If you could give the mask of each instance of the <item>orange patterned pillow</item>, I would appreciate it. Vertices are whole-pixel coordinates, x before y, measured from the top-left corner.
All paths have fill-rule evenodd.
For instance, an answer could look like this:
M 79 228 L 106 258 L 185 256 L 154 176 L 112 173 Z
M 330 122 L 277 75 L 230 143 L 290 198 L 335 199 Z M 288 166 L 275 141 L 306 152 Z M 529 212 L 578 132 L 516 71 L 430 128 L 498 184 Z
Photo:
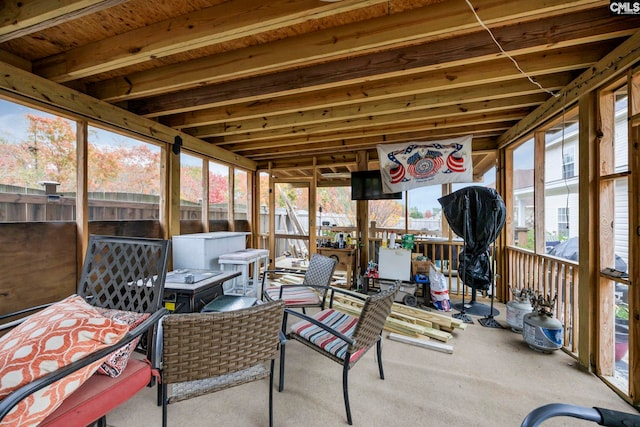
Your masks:
M 88 354 L 115 343 L 127 333 L 129 326 L 120 322 L 106 318 L 98 313 L 96 309 L 88 304 L 79 296 L 73 295 L 35 314 L 0 338 L 0 400 L 15 390 Z M 0 426 L 25 426 L 36 425 L 57 408 L 67 395 L 72 393 L 98 369 L 104 358 L 70 375 L 33 394 L 12 409 L 2 421 Z

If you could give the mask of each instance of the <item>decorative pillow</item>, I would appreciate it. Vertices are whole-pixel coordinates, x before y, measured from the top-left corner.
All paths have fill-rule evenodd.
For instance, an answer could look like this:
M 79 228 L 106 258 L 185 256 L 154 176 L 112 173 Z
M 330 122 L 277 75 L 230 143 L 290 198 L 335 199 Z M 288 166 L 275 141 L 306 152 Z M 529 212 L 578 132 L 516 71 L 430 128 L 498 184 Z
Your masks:
M 111 354 L 107 358 L 98 369 L 97 373 L 116 378 L 123 372 L 127 365 L 129 359 L 138 344 L 140 336 L 131 342 L 125 345 Z M 151 313 L 141 313 L 97 307 L 96 310 L 103 316 L 127 325 L 131 331 L 149 317 Z
M 73 295 L 35 314 L 0 338 L 0 400 L 15 390 L 86 355 L 113 344 L 122 338 L 128 330 L 128 326 L 100 315 L 95 308 L 86 303 L 80 296 Z M 33 394 L 14 407 L 0 423 L 0 426 L 35 426 L 58 407 L 66 397 L 74 391 L 96 371 L 104 359 L 102 359 L 65 377 Z

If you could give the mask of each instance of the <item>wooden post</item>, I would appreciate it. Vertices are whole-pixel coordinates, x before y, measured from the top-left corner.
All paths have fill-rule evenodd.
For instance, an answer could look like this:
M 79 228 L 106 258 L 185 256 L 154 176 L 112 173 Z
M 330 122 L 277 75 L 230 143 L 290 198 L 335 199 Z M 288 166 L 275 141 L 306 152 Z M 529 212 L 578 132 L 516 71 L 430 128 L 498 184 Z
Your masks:
M 630 239 L 630 259 L 636 260 L 640 259 L 640 131 L 640 68 L 637 68 L 629 73 L 628 89 L 630 118 L 629 125 L 628 157 L 630 161 L 630 196 L 629 203 L 631 208 L 629 213 Z M 633 404 L 637 406 L 640 401 L 640 382 L 636 380 L 640 376 L 640 292 L 637 285 L 640 284 L 640 266 L 638 262 L 631 262 L 629 268 L 629 280 L 637 286 L 629 286 L 629 306 L 633 308 L 630 317 L 629 348 L 633 349 L 629 352 L 629 394 L 633 399 Z
M 76 139 L 77 143 L 76 154 L 77 171 L 76 176 L 76 182 L 77 188 L 75 201 L 76 205 L 77 253 L 77 270 L 76 275 L 78 280 L 80 279 L 81 271 L 88 245 L 88 217 L 89 213 L 88 208 L 88 191 L 87 187 L 88 167 L 88 123 L 85 121 L 76 121 Z
M 357 239 L 359 243 L 358 265 L 360 269 L 360 274 L 365 272 L 370 258 L 369 247 L 369 231 L 368 200 L 358 200 L 356 205 L 357 229 Z M 362 150 L 357 153 L 357 163 L 358 171 L 368 170 L 368 155 L 366 151 Z
M 598 158 L 598 139 L 597 92 L 591 92 L 580 99 L 579 104 L 579 157 L 578 161 L 579 173 L 579 198 L 581 207 L 578 214 L 579 222 L 579 278 L 579 286 L 574 288 L 572 297 L 574 301 L 572 317 L 576 323 L 572 326 L 578 330 L 578 343 L 572 350 L 577 351 L 580 364 L 591 370 L 591 358 L 595 350 L 595 336 L 597 329 L 598 315 L 594 313 L 594 308 L 597 307 L 599 274 L 598 245 L 593 243 L 598 241 L 598 195 L 599 191 L 598 182 L 599 163 Z M 613 112 L 607 120 L 613 121 L 614 117 Z M 610 112 L 613 108 L 613 99 L 611 99 Z
M 203 232 L 209 232 L 209 193 L 210 189 L 209 178 L 209 163 L 208 159 L 203 159 L 202 178 L 202 203 L 201 208 L 202 226 Z
M 534 133 L 534 207 L 534 242 L 535 254 L 546 254 L 545 219 L 545 211 L 543 208 L 545 204 L 545 142 L 546 132 L 539 131 Z M 525 245 L 520 244 L 521 247 L 525 246 L 527 237 L 525 233 L 524 239 Z

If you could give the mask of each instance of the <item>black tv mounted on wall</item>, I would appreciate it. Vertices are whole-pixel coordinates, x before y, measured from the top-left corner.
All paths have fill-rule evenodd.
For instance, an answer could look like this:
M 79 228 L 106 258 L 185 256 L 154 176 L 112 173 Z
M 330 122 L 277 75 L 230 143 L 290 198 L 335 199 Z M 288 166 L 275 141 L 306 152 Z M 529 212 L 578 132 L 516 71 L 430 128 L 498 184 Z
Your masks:
M 381 175 L 379 170 L 372 171 L 363 171 L 351 172 L 351 200 L 370 200 L 393 199 L 402 199 L 402 192 L 392 193 L 383 193 L 382 186 Z

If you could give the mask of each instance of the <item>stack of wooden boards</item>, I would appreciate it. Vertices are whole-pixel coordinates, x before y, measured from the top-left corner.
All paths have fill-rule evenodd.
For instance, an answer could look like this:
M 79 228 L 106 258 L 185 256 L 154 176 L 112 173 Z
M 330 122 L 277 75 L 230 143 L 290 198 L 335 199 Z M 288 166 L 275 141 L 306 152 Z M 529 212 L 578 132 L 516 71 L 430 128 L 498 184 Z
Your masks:
M 453 353 L 453 346 L 447 343 L 453 338 L 452 332 L 456 329 L 463 330 L 467 328 L 464 321 L 436 312 L 410 307 L 394 302 L 389 316 L 385 324 L 385 330 L 390 332 L 389 339 L 447 353 Z M 361 300 L 341 294 L 335 294 L 333 307 L 338 310 L 354 316 L 359 316 L 363 304 Z
M 389 339 L 425 348 L 448 353 L 453 353 L 453 347 L 449 342 L 453 338 L 452 331 L 457 330 L 465 330 L 467 324 L 463 321 L 442 313 L 411 307 L 394 302 L 391 313 L 386 322 L 385 328 L 389 333 Z M 360 314 L 363 304 L 362 300 L 341 294 L 335 294 L 333 308 L 356 317 Z M 298 276 L 284 275 L 271 283 L 274 284 L 300 284 L 303 280 Z

